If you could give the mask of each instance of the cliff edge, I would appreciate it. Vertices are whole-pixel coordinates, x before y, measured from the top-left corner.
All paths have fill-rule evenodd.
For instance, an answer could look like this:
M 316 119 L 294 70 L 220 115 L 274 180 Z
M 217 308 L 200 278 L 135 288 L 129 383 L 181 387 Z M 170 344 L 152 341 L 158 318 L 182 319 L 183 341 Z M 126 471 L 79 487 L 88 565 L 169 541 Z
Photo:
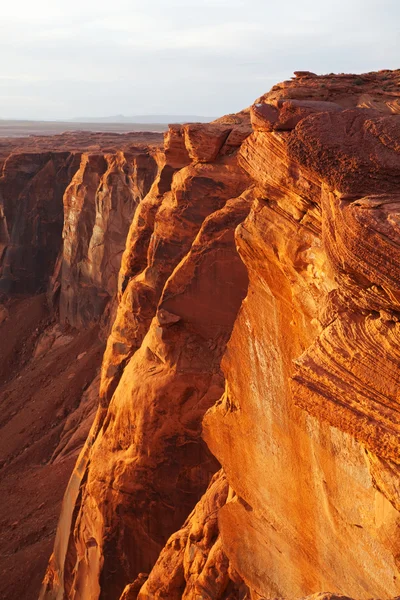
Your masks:
M 106 346 L 94 393 L 98 403 L 95 417 L 65 492 L 54 545 L 40 595 L 41 600 L 196 600 L 394 598 L 400 595 L 399 405 L 398 400 L 400 340 L 399 235 L 400 145 L 400 71 L 383 71 L 359 75 L 298 73 L 255 101 L 251 108 L 208 124 L 173 125 L 165 135 L 164 146 L 130 160 L 125 153 L 85 155 L 64 194 L 62 259 L 55 257 L 47 295 L 59 308 L 60 322 L 87 333 L 97 327 Z M 66 173 L 70 158 L 60 157 L 60 173 Z M 121 260 L 112 259 L 125 246 Z
M 172 127 L 166 137 L 162 169 L 132 222 L 120 271 L 119 304 L 103 361 L 98 414 L 66 493 L 56 541 L 40 598 L 119 599 L 244 599 L 328 597 L 334 594 L 363 599 L 396 597 L 400 594 L 398 360 L 400 349 L 398 200 L 400 179 L 400 71 L 365 74 L 319 76 L 304 71 L 276 86 L 247 110 L 206 125 Z

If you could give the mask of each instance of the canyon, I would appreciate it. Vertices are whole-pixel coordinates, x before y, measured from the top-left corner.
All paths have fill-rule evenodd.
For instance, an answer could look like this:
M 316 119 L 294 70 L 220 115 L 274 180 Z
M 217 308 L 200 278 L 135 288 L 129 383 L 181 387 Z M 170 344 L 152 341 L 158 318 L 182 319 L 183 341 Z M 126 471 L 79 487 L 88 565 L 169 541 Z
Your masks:
M 68 133 L 57 136 L 0 141 L 0 333 L 0 399 L 0 484 L 2 512 L 0 597 L 51 600 L 231 600 L 373 598 L 400 597 L 400 456 L 399 452 L 400 260 L 400 70 L 358 74 L 318 75 L 301 70 L 256 100 L 251 107 L 206 124 L 171 125 L 165 134 L 123 134 Z
M 77 457 L 90 429 L 97 406 L 99 373 L 109 321 L 103 311 L 115 296 L 119 265 L 131 219 L 137 204 L 147 193 L 155 170 L 153 154 L 158 151 L 163 136 L 148 134 L 114 135 L 78 132 L 49 137 L 0 138 L 0 160 L 2 167 L 0 182 L 0 396 L 1 400 L 0 439 L 1 571 L 0 598 L 37 598 L 52 546 L 63 494 Z

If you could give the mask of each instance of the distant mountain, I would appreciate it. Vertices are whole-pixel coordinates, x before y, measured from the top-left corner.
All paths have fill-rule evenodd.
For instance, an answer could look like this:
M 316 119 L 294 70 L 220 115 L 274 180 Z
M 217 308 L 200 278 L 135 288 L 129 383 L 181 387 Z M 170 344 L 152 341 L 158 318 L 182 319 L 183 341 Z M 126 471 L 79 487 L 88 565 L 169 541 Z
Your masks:
M 162 124 L 196 122 L 206 123 L 214 120 L 217 117 L 210 117 L 191 115 L 136 115 L 132 116 L 114 115 L 115 116 L 103 117 L 82 117 L 70 119 L 71 122 L 87 123 L 91 122 L 96 123 L 128 123 L 151 124 L 153 123 Z

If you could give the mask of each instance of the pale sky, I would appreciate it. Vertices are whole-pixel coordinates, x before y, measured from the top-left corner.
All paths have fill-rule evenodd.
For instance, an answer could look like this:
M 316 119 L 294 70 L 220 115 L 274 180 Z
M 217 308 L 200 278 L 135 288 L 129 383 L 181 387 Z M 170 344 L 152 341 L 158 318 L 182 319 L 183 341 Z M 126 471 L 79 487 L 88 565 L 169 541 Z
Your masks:
M 294 70 L 310 70 L 318 73 L 341 72 L 359 72 L 400 67 L 400 0 L 100 0 L 0 0 L 0 118 L 62 119 L 84 116 L 97 117 L 115 115 L 161 114 L 218 116 L 244 108 L 279 81 L 289 78 Z

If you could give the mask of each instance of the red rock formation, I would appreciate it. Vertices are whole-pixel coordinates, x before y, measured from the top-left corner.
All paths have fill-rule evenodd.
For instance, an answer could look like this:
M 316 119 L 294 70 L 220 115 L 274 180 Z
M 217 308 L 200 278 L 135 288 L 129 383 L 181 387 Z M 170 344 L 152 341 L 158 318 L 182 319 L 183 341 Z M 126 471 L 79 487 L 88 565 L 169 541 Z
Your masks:
M 88 435 L 98 404 L 99 371 L 104 345 L 99 339 L 101 323 L 102 337 L 107 329 L 111 310 L 102 315 L 105 301 L 116 296 L 117 272 L 127 232 L 134 209 L 149 187 L 155 174 L 149 148 L 132 146 L 135 135 L 119 137 L 121 149 L 128 142 L 129 148 L 116 153 L 111 144 L 108 153 L 98 155 L 97 165 L 107 165 L 103 175 L 94 169 L 75 193 L 84 200 L 85 215 L 94 213 L 94 222 L 90 228 L 77 210 L 72 219 L 71 210 L 65 211 L 67 221 L 81 224 L 78 237 L 66 234 L 62 243 L 64 215 L 63 194 L 70 181 L 76 182 L 82 169 L 79 165 L 90 161 L 90 154 L 71 151 L 79 146 L 85 151 L 88 141 L 98 142 L 100 137 L 95 134 L 82 139 L 73 136 L 20 140 L 9 145 L 14 152 L 4 162 L 0 183 L 2 224 L 0 229 L 1 257 L 0 352 L 0 507 L 2 516 L 0 569 L 3 576 L 0 582 L 0 597 L 7 599 L 37 597 L 53 539 L 63 492 L 78 454 Z M 100 306 L 85 310 L 88 300 L 87 280 L 77 276 L 88 262 L 92 260 L 91 281 L 96 293 L 108 294 Z M 80 331 L 58 319 L 59 313 L 65 315 L 64 302 L 60 312 L 59 290 L 68 290 L 68 299 L 76 309 L 73 323 Z M 50 278 L 51 311 L 45 294 L 31 295 L 48 288 Z M 69 269 L 61 269 L 63 253 L 69 257 Z M 99 189 L 92 190 L 86 184 L 98 177 Z M 6 151 L 7 143 L 2 139 L 1 149 Z M 67 191 L 65 199 L 72 199 Z
M 119 268 L 128 230 L 137 206 L 147 193 L 156 174 L 155 162 L 151 155 L 142 151 L 134 153 L 100 154 L 83 154 L 80 166 L 65 192 L 64 199 L 64 218 L 62 264 L 56 284 L 60 286 L 60 320 L 76 327 L 81 328 L 97 322 L 103 313 L 105 307 L 116 292 Z
M 234 568 L 257 597 L 299 597 L 326 589 L 360 598 L 396 596 L 399 591 L 398 545 L 399 541 L 395 464 L 398 460 L 398 431 L 396 389 L 397 344 L 395 323 L 397 284 L 386 273 L 395 273 L 396 241 L 390 228 L 397 210 L 396 197 L 400 156 L 396 156 L 397 116 L 384 116 L 371 109 L 334 110 L 305 114 L 292 131 L 279 133 L 276 123 L 282 122 L 277 92 L 291 98 L 334 100 L 347 108 L 359 104 L 358 80 L 341 77 L 329 96 L 320 88 L 327 78 L 297 80 L 263 98 L 278 108 L 274 115 L 258 106 L 256 131 L 241 147 L 242 164 L 258 183 L 257 200 L 235 238 L 249 274 L 249 291 L 238 318 L 223 362 L 228 384 L 222 400 L 205 416 L 205 440 L 224 467 L 229 482 L 240 500 L 228 504 L 218 512 L 222 547 Z M 382 113 L 389 113 L 384 92 L 380 93 Z M 377 455 L 369 466 L 364 445 Z M 371 86 L 380 81 L 380 75 L 368 75 Z M 267 120 L 264 129 L 260 123 L 261 116 Z
M 400 82 L 399 72 L 318 78 L 309 73 L 275 88 L 256 104 L 252 118 L 255 131 L 240 147 L 240 163 L 254 179 L 254 199 L 249 216 L 236 231 L 236 243 L 251 280 L 223 361 L 227 390 L 203 420 L 204 436 L 210 448 L 222 464 L 232 491 L 229 501 L 217 504 L 219 532 L 216 543 L 221 559 L 213 561 L 215 545 L 208 545 L 198 562 L 189 535 L 191 524 L 196 527 L 195 513 L 165 547 L 145 584 L 140 579 L 125 590 L 123 598 L 183 597 L 229 598 L 231 582 L 226 577 L 227 560 L 237 582 L 242 581 L 252 598 L 336 597 L 322 589 L 359 598 L 389 598 L 399 594 L 398 404 L 396 387 L 398 364 L 396 251 L 398 240 L 396 231 L 399 157 L 397 125 L 398 99 L 391 90 Z M 226 589 L 212 587 L 210 582 L 227 581 Z M 205 579 L 203 567 L 209 560 L 211 567 Z M 230 597 L 243 597 L 239 588 Z
M 179 132 L 174 128 L 169 135 L 165 163 L 161 162 L 159 178 L 137 212 L 129 236 L 122 268 L 122 297 L 104 360 L 102 372 L 103 405 L 79 466 L 82 487 L 78 495 L 74 478 L 67 492 L 69 511 L 62 514 L 59 530 L 76 530 L 68 546 L 62 543 L 61 532 L 46 578 L 45 597 L 59 593 L 97 596 L 100 592 L 117 598 L 125 585 L 143 571 L 149 571 L 170 534 L 180 526 L 203 492 L 217 466 L 201 439 L 201 420 L 206 410 L 216 402 L 224 387 L 219 364 L 247 285 L 246 273 L 234 247 L 234 228 L 245 218 L 250 206 L 249 198 L 239 196 L 249 183 L 233 155 L 222 158 L 217 164 L 192 163 L 174 173 L 170 190 L 165 190 L 165 170 L 187 158 L 182 146 L 178 151 Z
M 190 164 L 184 144 L 184 135 L 176 127 L 172 127 L 166 138 L 165 157 L 160 157 L 160 174 L 149 194 L 141 204 L 132 223 L 122 264 L 120 276 L 121 297 L 117 315 L 112 331 L 108 339 L 106 352 L 102 367 L 101 396 L 106 404 L 110 400 L 123 371 L 124 366 L 139 347 L 148 329 L 167 278 L 187 253 L 205 217 L 222 206 L 229 199 L 238 195 L 245 187 L 243 172 L 237 169 L 234 156 L 225 158 L 215 165 L 198 163 Z M 219 140 L 220 130 L 218 126 L 216 136 Z M 198 142 L 204 149 L 204 139 Z M 172 179 L 174 170 L 178 171 Z M 206 130 L 212 130 L 211 124 Z
M 49 277 L 52 272 L 61 244 L 61 234 L 63 223 L 63 210 L 62 199 L 64 191 L 79 163 L 79 156 L 69 153 L 41 153 L 39 154 L 21 154 L 11 155 L 4 164 L 3 173 L 0 179 L 0 291 L 8 293 L 35 293 L 45 291 Z
M 53 555 L 45 577 L 41 598 L 148 600 L 152 598 L 218 599 L 315 598 L 391 598 L 400 594 L 398 359 L 398 236 L 400 71 L 318 77 L 310 72 L 297 72 L 294 80 L 275 86 L 250 109 L 208 125 L 174 126 L 167 135 L 165 153 L 156 153 L 158 177 L 132 220 L 120 273 L 118 309 L 102 365 L 99 411 L 66 492 Z M 215 456 L 224 469 L 207 483 L 218 467 Z
M 127 586 L 120 600 L 148 600 L 152 599 L 179 600 L 183 598 L 192 598 L 201 597 L 206 600 L 235 599 L 244 599 L 249 590 L 238 575 L 231 567 L 223 549 L 218 527 L 218 511 L 233 498 L 224 474 L 221 470 L 212 479 L 208 489 L 180 530 L 172 535 L 168 541 L 152 571 L 149 579 L 143 585 L 143 577 L 136 582 Z
M 6 303 L 7 316 L 0 325 L 0 397 L 1 407 L 0 430 L 0 478 L 1 548 L 0 566 L 3 576 L 0 582 L 0 597 L 7 599 L 20 598 L 37 598 L 45 567 L 52 544 L 64 489 L 92 420 L 91 411 L 96 408 L 98 392 L 90 397 L 91 384 L 98 370 L 103 348 L 96 329 L 80 333 L 61 329 L 50 313 L 45 294 L 22 299 L 14 298 Z
M 78 169 L 82 151 L 91 148 L 102 156 L 108 151 L 125 150 L 128 154 L 126 168 L 126 186 L 131 190 L 136 202 L 146 194 L 154 177 L 151 166 L 146 164 L 140 156 L 148 151 L 143 145 L 137 145 L 138 141 L 150 140 L 157 144 L 161 134 L 93 134 L 89 132 L 76 132 L 47 137 L 33 136 L 26 138 L 2 138 L 0 146 L 1 173 L 0 178 L 0 292 L 35 293 L 45 290 L 61 246 L 61 232 L 64 224 L 63 197 L 66 188 Z M 115 230 L 112 236 L 118 249 L 113 257 L 114 271 L 118 269 L 117 262 L 125 242 L 125 231 L 130 223 L 132 212 L 126 209 L 118 213 L 114 229 L 121 223 L 124 230 L 118 234 Z M 106 191 L 99 202 L 98 213 L 102 212 L 103 204 L 109 204 L 108 210 L 116 209 L 115 202 L 107 201 Z M 101 222 L 97 224 L 97 238 L 103 226 L 108 227 Z M 107 175 L 114 180 L 111 165 Z M 108 293 L 116 276 L 109 283 Z M 119 196 L 120 188 L 113 193 Z M 97 244 L 93 236 L 93 245 Z

